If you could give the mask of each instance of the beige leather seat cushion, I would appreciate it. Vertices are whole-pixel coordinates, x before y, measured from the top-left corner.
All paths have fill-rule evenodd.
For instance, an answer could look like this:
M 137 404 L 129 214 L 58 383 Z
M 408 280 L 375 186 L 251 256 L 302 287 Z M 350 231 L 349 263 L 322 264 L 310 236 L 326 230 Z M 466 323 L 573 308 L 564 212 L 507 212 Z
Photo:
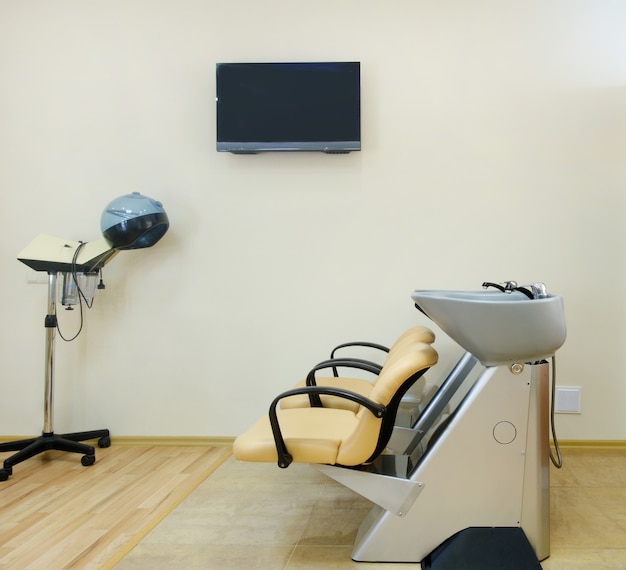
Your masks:
M 342 443 L 351 437 L 359 422 L 357 414 L 346 410 L 318 408 L 278 410 L 278 419 L 287 447 L 295 462 L 330 464 L 338 463 L 338 451 Z M 269 417 L 265 415 L 243 434 L 236 438 L 233 447 L 233 454 L 238 460 L 261 462 L 277 462 L 277 454 Z M 375 431 L 365 448 L 361 449 L 354 459 L 347 457 L 340 463 L 348 465 L 357 465 L 369 457 L 373 451 L 377 438 Z M 379 425 L 380 420 L 372 418 Z

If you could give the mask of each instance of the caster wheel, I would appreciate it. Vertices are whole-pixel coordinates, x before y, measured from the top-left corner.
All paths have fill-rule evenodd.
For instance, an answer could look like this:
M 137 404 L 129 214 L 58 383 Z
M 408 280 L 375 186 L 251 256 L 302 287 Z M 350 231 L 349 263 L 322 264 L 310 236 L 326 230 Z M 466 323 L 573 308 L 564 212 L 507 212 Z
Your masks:
M 108 436 L 102 436 L 98 441 L 98 447 L 101 448 L 106 448 L 110 447 L 111 443 L 110 437 Z
M 83 455 L 81 459 L 81 464 L 84 466 L 90 466 L 94 464 L 96 460 L 96 459 L 95 455 Z
M 0 469 L 0 482 L 5 481 L 7 481 L 12 473 L 11 470 L 12 469 L 6 469 L 2 468 L 4 469 Z

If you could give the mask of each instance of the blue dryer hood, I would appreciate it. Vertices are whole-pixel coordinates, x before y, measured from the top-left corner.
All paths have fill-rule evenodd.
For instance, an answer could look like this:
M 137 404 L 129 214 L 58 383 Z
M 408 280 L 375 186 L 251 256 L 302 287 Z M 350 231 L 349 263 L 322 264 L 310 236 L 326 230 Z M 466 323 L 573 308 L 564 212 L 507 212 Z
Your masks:
M 111 243 L 113 248 L 119 250 L 130 250 L 150 247 L 157 243 L 169 229 L 169 221 L 161 203 L 137 192 L 117 197 L 107 205 L 101 217 L 101 228 L 103 236 Z

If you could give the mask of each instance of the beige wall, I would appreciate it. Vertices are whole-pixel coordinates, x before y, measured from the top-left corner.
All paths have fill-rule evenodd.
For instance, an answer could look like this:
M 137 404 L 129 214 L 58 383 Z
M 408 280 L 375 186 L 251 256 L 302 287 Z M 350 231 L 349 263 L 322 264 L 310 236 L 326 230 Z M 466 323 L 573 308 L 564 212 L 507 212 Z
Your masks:
M 118 195 L 137 190 L 163 201 L 172 222 L 169 234 L 151 250 L 121 253 L 105 270 L 106 290 L 99 294 L 77 342 L 57 342 L 56 431 L 109 427 L 114 435 L 230 436 L 238 433 L 265 410 L 274 395 L 294 382 L 336 342 L 359 338 L 388 342 L 410 324 L 427 322 L 413 307 L 409 295 L 416 288 L 478 289 L 483 280 L 545 281 L 549 289 L 565 296 L 569 337 L 558 357 L 559 384 L 583 386 L 583 414 L 557 417 L 560 437 L 571 439 L 626 439 L 626 380 L 620 363 L 624 345 L 626 283 L 624 266 L 626 75 L 626 4 L 609 0 L 520 2 L 398 0 L 387 2 L 355 0 L 213 2 L 208 0 L 40 1 L 0 1 L 0 256 L 2 297 L 0 435 L 28 434 L 41 430 L 46 286 L 26 284 L 26 268 L 16 261 L 17 253 L 40 232 L 83 241 L 99 238 L 99 216 L 105 205 Z M 217 61 L 336 60 L 361 60 L 363 152 L 342 156 L 315 154 L 232 155 L 215 152 L 214 67 Z M 78 310 L 58 316 L 67 336 L 78 326 Z M 445 362 L 454 350 L 442 334 L 437 345 Z

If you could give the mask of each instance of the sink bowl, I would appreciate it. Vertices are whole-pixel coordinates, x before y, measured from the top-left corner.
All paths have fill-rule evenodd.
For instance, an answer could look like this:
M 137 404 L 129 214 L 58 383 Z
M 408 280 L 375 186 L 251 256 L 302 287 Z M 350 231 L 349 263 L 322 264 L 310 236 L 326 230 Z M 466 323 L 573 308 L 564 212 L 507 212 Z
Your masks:
M 520 292 L 504 293 L 499 291 L 472 291 L 416 290 L 411 296 L 417 307 L 457 343 L 480 360 L 484 366 L 493 366 L 518 362 L 532 362 L 552 356 L 565 341 L 566 331 L 563 299 L 558 294 L 532 300 Z

